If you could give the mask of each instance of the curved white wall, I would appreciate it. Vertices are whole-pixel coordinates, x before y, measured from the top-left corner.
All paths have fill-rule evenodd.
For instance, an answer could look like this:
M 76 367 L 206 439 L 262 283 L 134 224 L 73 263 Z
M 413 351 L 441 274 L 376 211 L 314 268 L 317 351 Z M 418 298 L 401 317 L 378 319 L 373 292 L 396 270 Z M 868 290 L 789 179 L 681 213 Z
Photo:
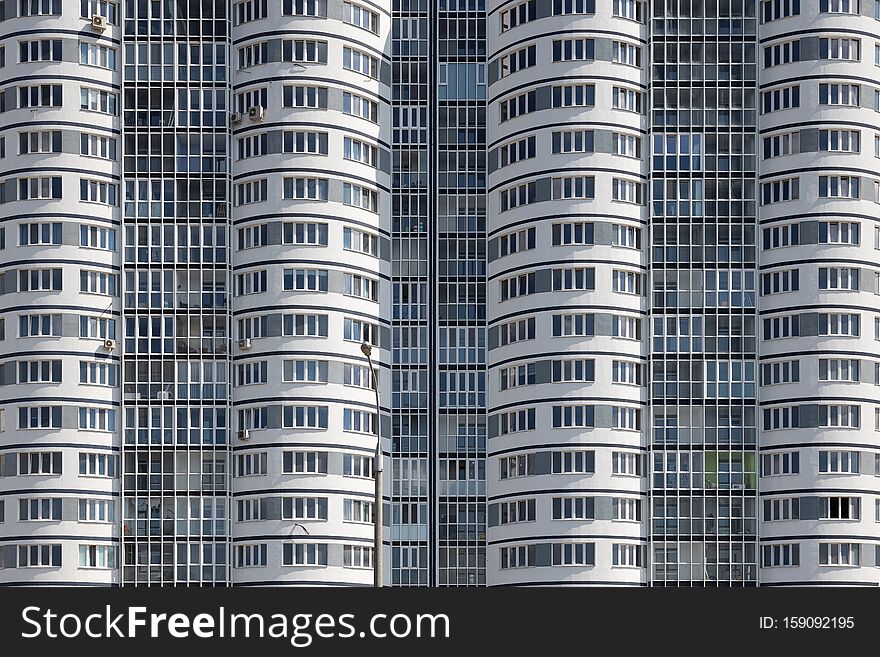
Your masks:
M 615 474 L 611 461 L 621 453 L 643 465 L 647 417 L 645 387 L 645 313 L 646 167 L 642 151 L 629 156 L 614 154 L 617 134 L 635 138 L 646 149 L 645 67 L 613 62 L 616 41 L 641 49 L 640 58 L 647 58 L 645 25 L 613 16 L 611 4 L 597 4 L 596 14 L 551 16 L 552 4 L 537 7 L 534 19 L 502 32 L 503 15 L 518 4 L 491 2 L 489 7 L 488 200 L 489 412 L 487 481 L 488 503 L 488 584 L 593 584 L 640 585 L 646 581 L 643 552 L 646 541 L 647 486 L 642 475 Z M 589 39 L 594 57 L 581 61 L 554 61 L 554 40 Z M 589 85 L 596 97 L 577 106 L 556 106 L 554 86 Z M 587 131 L 593 147 L 580 152 L 560 152 L 554 132 Z M 556 427 L 554 417 L 575 406 L 590 409 L 593 427 Z M 560 198 L 558 178 L 584 177 L 595 190 L 581 198 Z M 561 315 L 587 316 L 591 327 L 580 335 L 553 335 Z M 554 519 L 554 505 L 564 505 L 563 498 L 577 498 L 592 508 L 579 519 Z M 554 381 L 554 369 L 569 367 L 576 360 L 595 372 L 592 380 Z M 579 473 L 555 473 L 554 461 L 572 452 L 593 462 Z M 639 185 L 641 197 L 632 202 L 615 201 L 612 188 L 617 178 Z M 501 60 L 515 51 L 534 46 L 523 61 L 529 66 L 503 76 Z M 619 87 L 637 93 L 641 107 L 636 111 L 614 108 L 614 93 Z M 638 384 L 617 383 L 613 381 L 614 361 L 622 361 L 638 369 Z M 505 119 L 503 105 L 519 94 L 529 94 L 527 114 Z M 501 196 L 518 185 L 527 185 L 528 203 L 510 209 Z M 501 157 L 503 148 L 523 139 L 526 158 L 509 165 Z M 577 243 L 564 243 L 565 224 L 579 223 L 592 236 Z M 619 409 L 631 409 L 638 417 L 638 429 L 614 428 Z M 638 321 L 640 332 L 631 339 L 613 335 L 623 318 Z M 572 269 L 585 270 L 583 289 L 559 289 Z M 614 277 L 629 274 L 640 286 L 635 294 L 616 291 Z M 639 520 L 614 520 L 617 507 L 631 503 L 639 507 Z M 516 457 L 523 463 L 524 476 L 502 478 L 502 467 Z M 612 553 L 629 549 L 641 554 L 641 565 L 624 565 Z M 640 235 L 631 247 L 619 245 L 618 232 L 627 227 Z M 526 277 L 527 294 L 520 296 L 509 294 L 512 277 Z M 506 343 L 512 321 L 525 328 L 525 340 Z M 503 389 L 502 381 L 512 367 L 525 385 Z M 512 413 L 525 420 L 523 430 L 511 431 L 503 425 Z M 524 508 L 515 522 L 503 522 L 514 501 Z M 510 253 L 508 236 L 514 233 L 524 247 Z M 569 550 L 575 562 L 560 566 Z
M 763 461 L 798 457 L 796 473 L 776 474 L 782 466 L 765 463 L 761 479 L 762 520 L 761 527 L 762 562 L 761 585 L 876 585 L 875 550 L 880 541 L 880 486 L 876 429 L 878 348 L 875 322 L 880 313 L 878 281 L 876 160 L 877 138 L 875 43 L 880 43 L 880 28 L 873 15 L 874 5 L 863 1 L 862 14 L 820 13 L 820 2 L 801 3 L 800 14 L 763 23 L 760 44 L 765 47 L 796 41 L 800 61 L 761 68 L 761 93 L 795 84 L 799 89 L 799 107 L 763 113 L 760 122 L 761 141 L 787 133 L 796 135 L 799 144 L 790 154 L 761 159 L 761 184 L 785 178 L 798 178 L 798 199 L 762 205 L 761 275 L 797 270 L 797 290 L 761 295 L 761 365 L 797 362 L 798 381 L 761 386 L 761 415 L 794 406 L 799 410 L 796 427 L 776 429 L 761 416 L 760 448 Z M 820 180 L 826 176 L 856 177 L 860 188 L 853 198 L 825 198 Z M 850 106 L 825 104 L 819 89 L 824 84 L 857 85 L 860 98 Z M 858 335 L 827 335 L 822 326 L 828 313 L 858 316 Z M 799 335 L 768 340 L 767 321 L 796 315 Z M 820 270 L 847 268 L 847 288 L 854 280 L 857 289 L 820 289 Z M 859 146 L 836 152 L 827 149 L 828 131 L 847 131 L 847 140 L 857 133 Z M 844 360 L 859 371 L 839 381 L 819 371 L 826 361 Z M 835 427 L 827 407 L 852 407 L 859 418 L 853 428 Z M 860 53 L 848 55 L 851 59 L 831 59 L 825 51 L 824 39 L 834 40 L 828 47 L 846 56 L 838 39 L 857 41 Z M 819 460 L 833 459 L 829 452 L 845 453 L 846 470 L 824 472 Z M 835 509 L 843 497 L 848 510 L 856 500 L 859 507 L 857 518 L 840 518 Z M 858 546 L 859 558 L 834 557 L 841 544 Z M 787 231 L 796 226 L 798 237 L 784 246 L 779 231 Z M 774 519 L 796 500 L 797 515 Z M 798 558 L 788 557 L 789 549 L 776 546 L 797 546 Z M 836 237 L 842 222 L 848 238 Z
M 350 412 L 375 414 L 374 391 L 365 385 L 352 385 L 348 368 L 360 368 L 359 376 L 368 377 L 367 361 L 360 351 L 361 337 L 347 326 L 353 319 L 378 327 L 372 358 L 377 367 L 382 400 L 389 400 L 390 231 L 390 3 L 358 3 L 377 15 L 377 33 L 345 22 L 341 3 L 327 3 L 327 16 L 281 16 L 281 3 L 269 3 L 270 16 L 233 27 L 234 107 L 244 112 L 241 122 L 233 125 L 234 277 L 265 271 L 266 292 L 234 296 L 234 409 L 239 432 L 241 412 L 257 407 L 267 408 L 266 428 L 251 430 L 249 440 L 234 439 L 233 557 L 237 559 L 243 546 L 266 544 L 266 567 L 235 567 L 233 577 L 235 585 L 274 584 L 369 585 L 373 569 L 349 562 L 350 547 L 373 549 L 373 525 L 368 522 L 345 521 L 346 500 L 373 504 L 373 482 L 369 470 L 359 477 L 347 474 L 346 460 L 353 457 L 373 458 L 376 434 L 346 428 L 346 417 Z M 326 187 L 326 199 L 285 199 L 284 178 L 319 178 Z M 317 270 L 326 281 L 326 290 L 285 290 L 285 270 Z M 305 40 L 320 43 L 316 62 L 285 62 L 284 40 Z M 289 517 L 284 498 L 313 498 L 326 507 L 319 518 Z M 319 381 L 303 382 L 284 380 L 285 361 L 309 361 L 320 370 Z M 286 426 L 284 407 L 314 408 L 322 417 L 318 428 Z M 306 452 L 319 455 L 321 472 L 284 472 L 285 457 Z M 345 47 L 368 53 L 379 65 L 375 76 L 348 70 Z M 284 107 L 285 87 L 307 87 L 317 94 L 317 107 Z M 236 195 L 242 182 L 266 179 L 267 202 L 241 203 Z M 320 545 L 318 564 L 294 565 L 284 557 L 297 544 Z M 357 207 L 345 198 L 347 184 L 369 189 L 378 198 L 376 209 Z M 239 49 L 266 41 L 266 64 L 239 67 Z M 316 146 L 305 153 L 285 152 L 285 133 L 310 133 Z M 244 365 L 265 361 L 266 384 L 243 385 L 238 375 Z M 319 335 L 291 335 L 292 315 L 319 317 Z M 345 139 L 355 139 L 374 151 L 374 164 L 348 160 Z M 241 501 L 263 498 L 265 520 L 244 521 L 238 514 Z M 373 299 L 358 298 L 349 291 L 350 277 L 365 277 L 379 288 Z M 265 134 L 264 155 L 240 158 L 241 139 Z M 244 477 L 238 468 L 243 458 L 267 456 L 265 474 Z M 346 246 L 349 231 L 370 236 L 375 251 L 368 254 Z M 376 104 L 368 118 L 352 115 L 347 93 Z M 289 240 L 296 224 L 309 224 L 318 236 L 305 244 Z M 243 231 L 265 230 L 262 247 L 243 248 Z M 266 335 L 243 327 L 243 322 L 265 315 Z M 246 111 L 257 104 L 265 107 L 264 119 L 253 121 Z M 250 336 L 250 347 L 241 343 Z M 241 95 L 256 92 L 246 100 Z
M 81 320 L 86 317 L 119 322 L 118 293 L 91 293 L 80 286 L 85 272 L 111 276 L 118 288 L 119 206 L 81 200 L 81 180 L 113 184 L 118 196 L 119 174 L 116 154 L 96 157 L 82 155 L 81 142 L 86 135 L 120 146 L 117 116 L 81 107 L 81 91 L 84 87 L 119 96 L 119 27 L 110 23 L 105 31 L 93 30 L 90 18 L 80 17 L 80 2 L 57 2 L 58 15 L 18 16 L 19 2 L 9 2 L 0 29 L 0 45 L 5 46 L 6 64 L 0 71 L 0 93 L 5 95 L 5 110 L 0 117 L 0 135 L 5 149 L 0 158 L 0 183 L 5 189 L 0 211 L 0 275 L 2 279 L 0 310 L 4 328 L 0 348 L 3 418 L 0 437 L 0 584 L 46 584 L 107 585 L 118 581 L 116 542 L 119 513 L 117 498 L 119 403 L 119 348 L 105 348 L 103 337 L 82 337 Z M 117 59 L 116 70 L 80 63 L 80 44 L 113 48 Z M 37 84 L 57 88 L 53 106 L 22 107 L 21 89 Z M 20 192 L 22 179 L 50 178 L 48 198 L 29 199 Z M 52 44 L 38 47 L 42 61 L 22 60 L 22 43 L 39 40 Z M 22 415 L 40 407 L 49 409 L 40 428 L 24 426 Z M 21 149 L 25 133 L 45 132 L 39 153 Z M 49 288 L 31 292 L 30 270 L 52 270 L 44 276 Z M 35 361 L 46 363 L 32 366 L 50 375 L 33 383 L 23 376 Z M 101 367 L 107 384 L 91 383 L 85 373 Z M 24 322 L 46 326 L 49 334 L 31 337 Z M 89 509 L 99 509 L 104 521 L 89 521 Z M 108 424 L 95 429 L 90 414 Z M 99 242 L 85 241 L 90 230 Z M 39 505 L 38 519 L 29 519 Z M 28 473 L 33 460 L 36 472 Z

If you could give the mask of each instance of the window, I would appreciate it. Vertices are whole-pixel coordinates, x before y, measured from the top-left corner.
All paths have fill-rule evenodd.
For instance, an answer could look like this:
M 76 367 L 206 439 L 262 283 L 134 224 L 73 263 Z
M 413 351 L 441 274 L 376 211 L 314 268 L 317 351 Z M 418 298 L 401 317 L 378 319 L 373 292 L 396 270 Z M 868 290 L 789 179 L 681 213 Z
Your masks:
M 286 382 L 312 382 L 327 383 L 328 362 L 315 360 L 284 360 L 282 378 Z
M 61 360 L 33 360 L 31 361 L 18 361 L 18 383 L 61 383 Z
M 62 288 L 62 269 L 47 269 L 19 270 L 19 284 L 18 291 L 23 292 L 46 291 L 60 291 Z
M 369 501 L 352 499 L 343 499 L 343 520 L 346 522 L 373 523 L 373 502 Z
M 860 153 L 860 131 L 856 130 L 831 130 L 823 129 L 819 131 L 819 151 L 843 152 Z
M 374 33 L 379 34 L 379 14 L 360 5 L 348 2 L 343 2 L 343 21 Z
M 282 520 L 328 520 L 328 499 L 325 497 L 284 497 L 282 500 Z
M 595 565 L 595 543 L 551 543 L 551 564 L 554 566 L 591 566 Z
M 62 85 L 55 85 L 45 84 L 43 85 L 22 86 L 18 88 L 19 92 L 19 108 L 62 107 Z
M 343 409 L 343 430 L 358 433 L 368 433 L 377 434 L 377 418 L 375 413 L 349 408 Z
M 363 163 L 372 167 L 378 167 L 379 163 L 378 148 L 368 142 L 350 137 L 344 137 L 344 144 L 343 155 L 345 159 Z M 326 154 L 326 145 L 324 151 Z
M 819 426 L 825 428 L 845 428 L 858 429 L 860 424 L 860 407 L 857 405 L 847 405 L 841 404 L 833 405 L 819 404 Z
M 536 156 L 536 136 L 530 136 L 504 145 L 499 148 L 499 166 L 504 167 L 515 163 L 522 160 L 533 158 Z
M 286 177 L 283 183 L 283 197 L 286 199 L 298 199 L 328 201 L 328 180 L 321 178 L 312 178 L 298 177 L 294 178 Z
M 267 452 L 255 452 L 235 455 L 235 477 L 246 477 L 266 475 L 268 471 L 267 464 Z
M 551 136 L 551 149 L 553 154 L 562 153 L 572 153 L 576 152 L 589 153 L 594 152 L 594 130 L 566 130 L 564 131 L 554 131 Z
M 615 315 L 612 320 L 612 336 L 632 340 L 641 340 L 641 320 L 638 318 L 619 316 Z
M 795 497 L 791 498 L 785 498 L 763 499 L 763 521 L 774 521 L 795 520 L 799 519 L 799 498 Z
M 534 475 L 534 454 L 519 454 L 521 455 L 505 456 L 499 457 L 499 478 L 502 480 Z
M 799 178 L 794 177 L 774 181 L 761 184 L 761 197 L 762 205 L 766 205 L 799 199 Z
M 632 452 L 612 452 L 612 474 L 618 475 L 637 476 L 642 476 L 642 466 L 643 460 L 641 454 Z
M 326 0 L 283 0 L 282 5 L 282 15 L 287 16 L 302 16 L 327 17 Z
M 350 183 L 343 183 L 343 203 L 347 205 L 358 207 L 375 213 L 379 212 L 378 205 L 378 191 L 367 187 Z
M 262 156 L 268 152 L 268 132 L 240 138 L 237 141 L 237 157 L 239 160 Z
M 350 341 L 361 343 L 365 341 L 374 345 L 378 345 L 379 336 L 378 331 L 378 326 L 365 321 L 349 318 L 344 318 L 344 339 Z
M 846 267 L 819 267 L 819 282 L 818 286 L 820 290 L 844 290 L 859 291 L 860 270 L 858 268 Z
M 761 294 L 767 295 L 791 292 L 799 289 L 799 269 L 790 269 L 766 273 L 761 275 Z
M 501 12 L 500 23 L 500 29 L 501 33 L 505 32 L 521 24 L 534 20 L 537 15 L 537 0 L 527 0 Z
M 613 360 L 612 365 L 612 382 L 634 385 L 642 385 L 642 365 L 637 362 L 617 360 Z
M 535 91 L 528 91 L 500 101 L 499 105 L 500 109 L 500 122 L 504 122 L 525 114 L 535 111 L 537 95 Z M 554 88 L 554 99 L 556 96 L 556 88 Z
M 567 382 L 591 382 L 595 381 L 595 359 L 577 359 L 555 360 L 551 360 L 551 381 L 554 383 Z
M 104 17 L 110 25 L 118 25 L 118 8 L 117 3 L 107 0 L 81 0 L 81 5 L 80 16 L 83 18 L 90 18 L 95 15 L 99 15 Z M 54 13 L 60 13 L 60 11 Z
M 343 273 L 343 293 L 346 295 L 360 298 L 375 302 L 378 302 L 379 294 L 379 283 L 377 280 L 364 276 L 353 274 Z
M 46 16 L 51 15 L 60 16 L 62 12 L 61 8 L 62 0 L 20 0 L 19 5 L 19 16 Z M 60 561 L 60 553 L 59 555 L 59 563 Z
M 799 452 L 794 451 L 792 452 L 780 452 L 765 454 L 761 454 L 762 476 L 771 476 L 799 474 Z
M 644 22 L 644 3 L 640 0 L 613 0 L 612 5 L 612 16 L 623 18 L 641 23 Z
M 828 105 L 859 106 L 860 86 L 856 84 L 828 83 L 819 83 L 819 105 Z
M 235 184 L 235 205 L 238 206 L 266 201 L 268 197 L 268 182 L 266 178 L 239 183 Z
M 499 326 L 499 346 L 503 346 L 514 343 L 527 340 L 535 339 L 535 318 L 528 318 L 526 319 L 504 323 Z
M 768 68 L 794 62 L 800 61 L 799 54 L 800 40 L 792 40 L 764 47 L 763 52 L 763 64 L 764 68 Z
M 860 178 L 855 176 L 823 176 L 819 175 L 819 198 L 844 198 L 859 199 Z
M 834 13 L 859 14 L 859 0 L 819 0 L 819 11 L 822 13 Z
M 248 499 L 239 499 L 237 502 L 237 521 L 244 522 L 266 519 L 265 508 L 262 498 L 250 498 Z
M 92 408 L 79 407 L 79 429 L 82 430 L 113 432 L 116 427 L 116 409 Z
M 61 429 L 61 418 L 62 410 L 61 406 L 34 406 L 30 407 L 19 407 L 19 429 Z
M 238 48 L 238 66 L 239 70 L 245 69 L 262 64 L 268 61 L 268 42 L 264 41 L 243 46 Z
M 641 521 L 642 517 L 641 500 L 624 498 L 613 498 L 612 503 L 612 520 L 619 521 Z
M 614 292 L 635 295 L 641 295 L 643 291 L 642 288 L 643 275 L 637 272 L 622 270 L 613 270 L 612 275 L 612 288 Z
M 285 566 L 328 566 L 328 544 L 302 543 L 288 543 L 283 546 L 282 564 Z
M 616 429 L 631 430 L 640 430 L 641 426 L 641 409 L 616 406 L 612 408 L 612 427 Z
M 768 159 L 800 153 L 800 131 L 794 131 L 763 138 L 763 158 Z
M 328 315 L 306 314 L 285 314 L 283 317 L 283 336 L 291 336 L 328 337 Z
M 283 454 L 283 472 L 286 474 L 328 474 L 328 452 L 306 451 L 285 451 Z
M 786 361 L 779 361 L 761 364 L 762 372 L 762 385 L 771 385 L 793 383 L 799 381 L 799 360 L 788 360 Z
M 595 269 L 591 267 L 577 267 L 575 268 L 561 268 L 552 270 L 552 287 L 553 291 L 579 290 L 595 290 Z
M 590 405 L 554 405 L 552 408 L 552 428 L 592 428 L 595 426 L 594 413 L 594 407 Z
M 855 61 L 860 61 L 860 39 L 852 38 L 819 38 L 819 59 L 835 59 Z
M 268 414 L 267 407 L 256 407 L 241 409 L 238 412 L 238 424 L 239 430 L 254 430 L 267 428 L 267 420 Z
M 323 87 L 296 85 L 287 85 L 283 87 L 282 100 L 283 107 L 298 108 L 327 108 L 327 88 Z M 361 114 L 352 111 L 351 94 L 344 94 L 344 111 L 348 114 Z M 366 100 L 355 97 L 361 100 Z M 363 118 L 370 118 L 366 116 Z
M 19 498 L 19 521 L 60 521 L 62 518 L 62 502 L 61 498 Z
M 102 45 L 80 42 L 80 64 L 95 66 L 112 70 L 116 70 L 116 49 Z
M 283 286 L 285 290 L 311 291 L 328 292 L 328 270 L 308 269 L 285 269 L 283 275 Z
M 328 242 L 327 224 L 310 222 L 285 222 L 283 226 L 283 233 L 282 238 L 284 244 L 311 245 L 326 246 Z
M 521 296 L 533 294 L 535 291 L 535 273 L 527 273 L 501 280 L 500 283 L 500 301 L 506 301 Z
M 268 315 L 243 318 L 238 320 L 238 338 L 260 338 L 268 336 Z
M 354 568 L 372 568 L 373 560 L 373 552 L 374 548 L 370 547 L 357 546 L 353 545 L 343 545 L 343 566 Z
M 282 427 L 287 428 L 312 429 L 327 429 L 328 425 L 328 406 L 296 406 L 284 405 L 282 415 Z
M 799 544 L 795 543 L 789 544 L 765 544 L 761 546 L 762 554 L 762 567 L 786 567 L 799 566 Z
M 850 566 L 860 566 L 860 544 L 856 543 L 831 543 L 819 542 L 819 565 Z
M 267 245 L 268 241 L 268 224 L 261 224 L 254 226 L 250 226 L 238 229 L 238 246 L 239 250 L 244 250 L 254 248 L 258 248 Z
M 80 316 L 80 338 L 107 339 L 116 339 L 116 320 L 99 317 Z
M 58 315 L 21 315 L 19 318 L 19 337 L 61 337 L 61 314 Z
M 40 245 L 61 245 L 62 223 L 25 223 L 19 226 L 19 246 Z
M 58 475 L 62 474 L 62 452 L 23 452 L 18 454 L 18 475 Z
M 842 244 L 857 245 L 860 243 L 859 236 L 859 222 L 834 222 L 819 222 L 819 243 L 824 244 Z
M 639 182 L 615 177 L 612 181 L 612 200 L 615 201 L 642 205 L 644 201 L 644 185 Z
M 530 250 L 535 248 L 536 236 L 536 229 L 533 227 L 530 228 L 517 230 L 498 237 L 498 256 L 502 257 L 519 252 Z
M 118 288 L 118 276 L 112 273 L 80 270 L 80 292 L 87 293 L 111 296 L 116 296 Z
M 551 454 L 551 474 L 593 474 L 595 471 L 595 452 L 591 450 L 568 450 L 566 451 L 553 451 Z
M 370 100 L 355 94 L 343 92 L 343 113 L 363 118 L 374 123 L 378 123 L 378 102 Z M 324 103 L 323 107 L 326 107 L 326 90 L 324 90 Z
M 81 133 L 81 155 L 86 156 L 95 157 L 105 159 L 116 160 L 117 156 L 117 142 L 115 138 L 85 133 Z
M 501 570 L 508 569 L 530 567 L 535 567 L 535 545 L 517 545 L 519 546 L 504 547 L 500 548 L 500 566 Z
M 644 94 L 639 91 L 622 87 L 614 87 L 612 99 L 613 99 L 612 108 L 638 113 L 644 113 Z
M 614 566 L 637 567 L 642 567 L 644 564 L 644 547 L 639 545 L 621 544 L 612 544 L 612 562 Z
M 78 504 L 79 508 L 79 513 L 78 517 L 80 522 L 95 522 L 110 523 L 115 522 L 115 502 L 112 500 L 90 499 L 80 499 Z
M 118 192 L 118 185 L 103 181 L 87 179 L 80 179 L 80 200 L 86 202 L 98 203 L 113 206 L 117 206 Z
M 554 40 L 552 43 L 552 62 L 583 60 L 595 60 L 595 41 L 591 38 L 577 38 L 573 39 Z
M 498 59 L 499 71 L 499 77 L 504 78 L 516 72 L 536 65 L 536 45 L 531 45 L 519 49 L 501 57 Z M 556 42 L 554 42 L 554 58 L 556 53 L 555 46 Z
M 641 158 L 641 140 L 639 137 L 615 132 L 612 136 L 613 138 L 613 154 L 621 156 L 635 158 Z
M 524 522 L 530 522 L 535 520 L 535 509 L 536 503 L 535 499 L 524 499 L 499 503 L 499 524 L 503 525 Z
M 253 21 L 266 18 L 268 13 L 267 8 L 267 0 L 242 0 L 235 3 L 233 7 L 233 14 L 235 25 L 239 25 Z M 256 546 L 240 546 L 243 547 L 258 547 Z
M 373 478 L 373 457 L 351 454 L 343 454 L 343 475 L 346 476 L 369 478 Z
M 552 224 L 552 243 L 554 246 L 567 245 L 590 245 L 594 244 L 594 224 L 587 222 L 566 222 L 568 223 Z
M 860 333 L 859 328 L 859 314 L 827 313 L 819 313 L 819 336 L 833 336 L 858 337 Z
M 264 567 L 268 564 L 267 553 L 267 543 L 260 544 L 238 544 L 234 546 L 234 568 L 259 567 Z
M 618 63 L 636 67 L 641 67 L 641 54 L 642 52 L 640 47 L 626 42 L 614 41 L 612 45 L 612 61 Z
M 799 224 L 795 223 L 793 224 L 786 224 L 763 229 L 763 240 L 762 244 L 764 250 L 786 247 L 799 244 L 799 233 L 798 228 Z
M 36 544 L 32 545 L 22 545 L 18 546 L 18 559 L 17 564 L 19 568 L 32 567 L 60 567 L 62 558 L 61 544 Z M 32 3 L 37 0 L 31 0 Z
M 19 200 L 57 199 L 61 199 L 62 195 L 61 177 L 41 177 L 39 178 L 19 178 Z
M 118 99 L 117 94 L 97 89 L 81 87 L 81 109 L 87 111 L 93 111 L 113 115 L 117 114 Z M 60 105 L 60 88 L 59 90 L 59 107 Z
M 595 0 L 553 0 L 553 15 L 590 14 L 595 13 Z
M 768 408 L 763 409 L 763 429 L 766 431 L 784 429 L 798 428 L 799 424 L 799 406 L 782 406 L 784 407 Z
M 235 365 L 236 371 L 236 385 L 241 386 L 263 384 L 267 383 L 267 360 L 244 363 L 239 363 Z
M 116 478 L 116 457 L 111 454 L 92 453 L 80 452 L 78 457 L 79 465 L 79 474 L 83 476 Z
M 573 176 L 571 177 L 560 177 L 552 179 L 552 194 L 551 198 L 554 200 L 567 199 L 591 199 L 595 198 L 595 180 L 594 176 Z
M 595 506 L 593 497 L 554 497 L 552 500 L 552 520 L 590 520 L 595 519 Z
M 235 296 L 241 296 L 263 293 L 267 291 L 267 274 L 266 270 L 259 270 L 235 275 Z
M 370 78 L 379 79 L 379 62 L 378 58 L 356 49 L 345 46 L 343 49 L 343 68 L 363 75 Z M 326 53 L 324 60 L 326 62 Z
M 860 453 L 857 451 L 838 451 L 820 450 L 818 472 L 825 474 L 858 474 L 860 471 Z
M 524 431 L 535 430 L 535 408 L 528 408 L 497 414 L 494 417 L 498 419 L 499 435 L 504 435 Z
M 761 96 L 762 100 L 762 113 L 765 114 L 799 107 L 800 95 L 799 85 L 790 85 L 763 92 Z
M 533 385 L 535 382 L 535 363 L 529 363 L 527 364 L 515 365 L 501 368 L 499 372 L 500 384 L 500 390 L 502 391 L 513 388 L 528 385 Z

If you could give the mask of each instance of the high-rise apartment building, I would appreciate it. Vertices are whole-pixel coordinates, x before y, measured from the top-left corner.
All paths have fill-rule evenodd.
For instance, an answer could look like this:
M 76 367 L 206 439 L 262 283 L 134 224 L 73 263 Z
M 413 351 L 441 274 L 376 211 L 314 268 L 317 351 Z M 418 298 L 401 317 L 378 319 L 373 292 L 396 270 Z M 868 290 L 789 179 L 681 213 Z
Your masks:
M 877 585 L 880 552 L 880 245 L 878 159 L 880 155 L 880 11 L 876 0 L 506 0 L 81 0 L 5 0 L 0 15 L 0 585 L 370 585 L 373 565 L 373 457 L 378 433 L 385 456 L 385 583 L 396 586 L 573 585 L 671 586 Z M 371 343 L 380 399 L 378 409 L 363 342 Z

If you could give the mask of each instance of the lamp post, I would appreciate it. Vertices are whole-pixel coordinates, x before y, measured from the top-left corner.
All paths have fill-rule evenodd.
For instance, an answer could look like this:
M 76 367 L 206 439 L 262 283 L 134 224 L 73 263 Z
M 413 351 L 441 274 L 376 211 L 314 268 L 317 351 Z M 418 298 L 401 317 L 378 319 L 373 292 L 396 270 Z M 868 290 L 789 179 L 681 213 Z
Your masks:
M 383 490 L 383 471 L 381 437 L 381 427 L 380 404 L 377 375 L 371 357 L 372 347 L 368 342 L 364 341 L 361 346 L 361 350 L 368 360 L 375 395 L 377 440 L 373 465 L 373 473 L 375 485 L 373 517 L 374 521 L 374 555 L 373 559 L 374 571 L 374 587 L 380 589 L 383 585 L 383 560 L 382 556 L 383 508 L 382 494 Z

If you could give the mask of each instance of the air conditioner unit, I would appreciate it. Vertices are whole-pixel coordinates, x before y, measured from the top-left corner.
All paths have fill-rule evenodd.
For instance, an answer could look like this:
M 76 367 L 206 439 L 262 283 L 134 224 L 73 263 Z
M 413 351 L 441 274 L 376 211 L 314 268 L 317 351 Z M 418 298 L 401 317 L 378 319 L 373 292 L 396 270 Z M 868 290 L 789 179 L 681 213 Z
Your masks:
M 104 350 L 111 351 L 115 348 L 115 341 L 111 339 L 105 339 L 103 343 Z
M 230 120 L 231 124 L 236 125 L 241 123 L 242 121 L 242 114 L 238 112 L 233 112 L 230 116 Z
M 95 14 L 91 18 L 91 28 L 104 32 L 107 28 L 107 19 L 103 16 Z
M 250 430 L 246 429 L 242 430 L 239 430 L 237 436 L 240 441 L 248 441 L 250 438 Z
M 265 117 L 265 108 L 261 106 L 256 106 L 249 108 L 248 113 L 250 119 L 254 122 L 258 122 L 262 121 Z
M 159 400 L 166 401 L 171 399 L 171 392 L 162 390 L 164 391 L 158 391 L 157 398 Z
M 732 490 L 742 490 L 744 489 L 744 485 L 742 484 L 732 484 L 731 486 Z
M 239 340 L 238 345 L 239 345 L 239 349 L 245 351 L 250 349 L 252 345 L 251 338 L 244 338 Z

